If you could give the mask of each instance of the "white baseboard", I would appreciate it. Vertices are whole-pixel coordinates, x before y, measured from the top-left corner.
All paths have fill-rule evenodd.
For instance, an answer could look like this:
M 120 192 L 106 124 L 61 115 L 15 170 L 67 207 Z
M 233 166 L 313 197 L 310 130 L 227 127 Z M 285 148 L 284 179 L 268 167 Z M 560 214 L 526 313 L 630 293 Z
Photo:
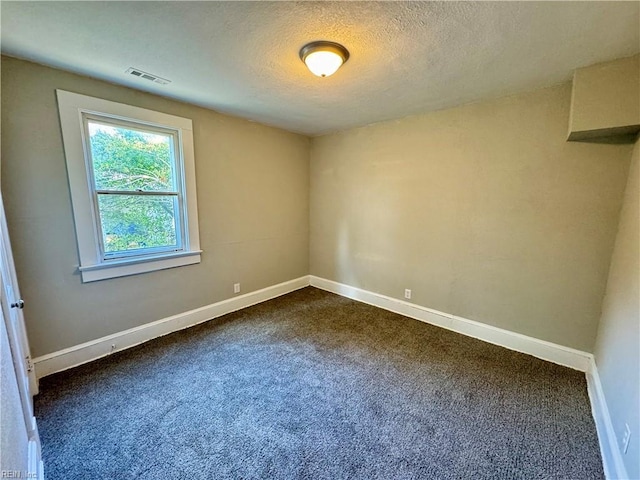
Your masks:
M 310 284 L 315 287 L 421 321 L 441 327 L 494 344 L 586 373 L 588 391 L 602 455 L 605 475 L 608 480 L 628 478 L 622 459 L 596 367 L 595 360 L 592 354 L 488 325 L 404 301 L 311 275 Z
M 37 378 L 39 379 L 45 376 L 71 368 L 97 359 L 118 351 L 123 350 L 150 340 L 221 316 L 294 291 L 309 285 L 309 276 L 305 276 L 225 300 L 136 327 L 33 359 Z
M 595 421 L 603 462 L 605 476 L 608 480 L 621 479 L 628 479 L 628 477 L 611 419 L 596 365 L 593 359 L 592 364 L 589 371 L 586 376 L 589 396 L 591 403 L 593 416 Z
M 411 303 L 311 275 L 310 284 L 315 287 L 328 291 L 421 321 L 438 326 L 497 345 L 584 372 L 590 371 L 593 356 L 589 353 L 520 334 Z
M 150 340 L 280 296 L 310 285 L 355 300 L 513 350 L 531 355 L 544 360 L 572 368 L 586 373 L 588 390 L 602 453 L 605 475 L 609 480 L 628 478 L 614 432 L 593 355 L 589 353 L 545 341 L 386 296 L 315 276 L 309 275 L 166 318 L 82 344 L 33 359 L 38 380 L 48 375 L 74 367 Z
M 41 378 L 48 375 L 74 367 L 150 340 L 288 293 L 309 285 L 412 318 L 517 351 L 585 372 L 589 371 L 593 362 L 591 354 L 541 340 L 404 301 L 311 275 L 299 278 L 149 323 L 33 359 L 37 378 Z

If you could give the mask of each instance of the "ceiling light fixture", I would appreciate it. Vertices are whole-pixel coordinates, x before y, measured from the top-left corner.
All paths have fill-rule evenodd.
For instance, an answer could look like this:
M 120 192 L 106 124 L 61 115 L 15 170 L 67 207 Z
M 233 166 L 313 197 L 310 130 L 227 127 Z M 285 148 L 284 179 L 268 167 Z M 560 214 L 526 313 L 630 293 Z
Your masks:
M 320 77 L 326 77 L 331 75 L 337 71 L 343 63 L 347 61 L 349 57 L 349 52 L 345 47 L 337 43 L 326 41 L 314 41 L 302 47 L 299 54 L 301 59 L 313 74 Z

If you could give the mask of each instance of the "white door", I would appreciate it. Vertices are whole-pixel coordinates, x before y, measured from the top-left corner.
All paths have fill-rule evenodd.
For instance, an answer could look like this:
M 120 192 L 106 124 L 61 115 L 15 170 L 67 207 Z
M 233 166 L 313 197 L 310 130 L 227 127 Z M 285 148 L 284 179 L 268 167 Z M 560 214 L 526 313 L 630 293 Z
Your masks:
M 19 405 L 2 406 L 22 413 L 22 418 L 28 444 L 24 446 L 15 446 L 17 451 L 25 452 L 27 456 L 25 460 L 28 471 L 21 473 L 22 477 L 43 479 L 40 442 L 36 422 L 34 415 L 32 398 L 37 392 L 37 382 L 32 364 L 22 309 L 24 305 L 19 292 L 3 204 L 0 195 L 0 291 L 2 316 L 15 374 L 15 385 L 17 385 Z M 8 386 L 4 382 L 10 383 L 8 379 L 3 379 L 3 388 Z M 11 459 L 12 464 L 20 459 Z M 7 353 L 3 352 L 3 360 Z M 7 432 L 3 432 L 3 438 Z M 3 462 L 8 459 L 2 458 Z M 5 470 L 4 464 L 1 468 Z

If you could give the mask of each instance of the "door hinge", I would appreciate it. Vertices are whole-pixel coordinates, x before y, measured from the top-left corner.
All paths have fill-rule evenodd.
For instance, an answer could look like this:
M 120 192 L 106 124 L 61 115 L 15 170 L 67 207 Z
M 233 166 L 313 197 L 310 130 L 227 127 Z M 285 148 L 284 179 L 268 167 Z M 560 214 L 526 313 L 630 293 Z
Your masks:
M 34 368 L 32 361 L 30 356 L 26 356 L 25 360 L 26 360 L 27 373 L 28 372 L 32 372 Z

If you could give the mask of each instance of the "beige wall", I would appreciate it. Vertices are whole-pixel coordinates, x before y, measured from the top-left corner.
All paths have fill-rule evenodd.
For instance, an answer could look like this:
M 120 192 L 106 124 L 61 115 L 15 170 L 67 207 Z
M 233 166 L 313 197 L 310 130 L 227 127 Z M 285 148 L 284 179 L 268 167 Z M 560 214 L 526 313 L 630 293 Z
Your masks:
M 310 273 L 320 276 L 402 299 L 404 288 L 412 288 L 414 303 L 583 350 L 592 351 L 632 146 L 567 143 L 565 139 L 571 92 L 569 84 L 338 133 L 309 140 L 304 137 L 163 98 L 14 59 L 2 57 L 2 186 L 20 281 L 27 304 L 25 311 L 34 356 L 38 356 L 233 296 L 232 283 L 241 281 L 243 293 Z M 201 242 L 204 252 L 202 264 L 84 285 L 75 270 L 78 260 L 54 89 L 58 88 L 192 118 L 194 123 Z M 311 183 L 311 222 L 308 214 Z
M 615 132 L 637 132 L 640 125 L 640 55 L 594 65 L 576 70 L 574 74 L 570 121 L 570 139 L 590 138 Z
M 632 146 L 566 143 L 571 89 L 570 83 L 529 93 L 378 124 L 313 139 L 311 161 L 311 221 L 310 260 L 311 274 L 401 299 L 405 288 L 413 289 L 413 303 L 582 350 L 593 349 Z
M 615 433 L 622 450 L 621 440 L 627 423 L 631 430 L 631 440 L 627 454 L 623 458 L 629 478 L 640 478 L 640 418 L 638 406 L 640 405 L 640 208 L 640 140 L 638 140 L 633 151 L 632 164 L 628 181 L 615 244 L 595 349 L 595 357 L 597 366 Z
M 38 356 L 231 297 L 233 282 L 240 282 L 244 293 L 308 274 L 308 225 L 309 141 L 306 137 L 223 115 L 201 108 L 11 58 L 2 57 L 2 189 L 22 293 L 26 302 L 25 313 L 32 353 Z M 190 118 L 193 120 L 201 246 L 204 251 L 201 264 L 127 277 L 82 284 L 76 269 L 78 258 L 68 183 L 54 89 L 62 89 Z

